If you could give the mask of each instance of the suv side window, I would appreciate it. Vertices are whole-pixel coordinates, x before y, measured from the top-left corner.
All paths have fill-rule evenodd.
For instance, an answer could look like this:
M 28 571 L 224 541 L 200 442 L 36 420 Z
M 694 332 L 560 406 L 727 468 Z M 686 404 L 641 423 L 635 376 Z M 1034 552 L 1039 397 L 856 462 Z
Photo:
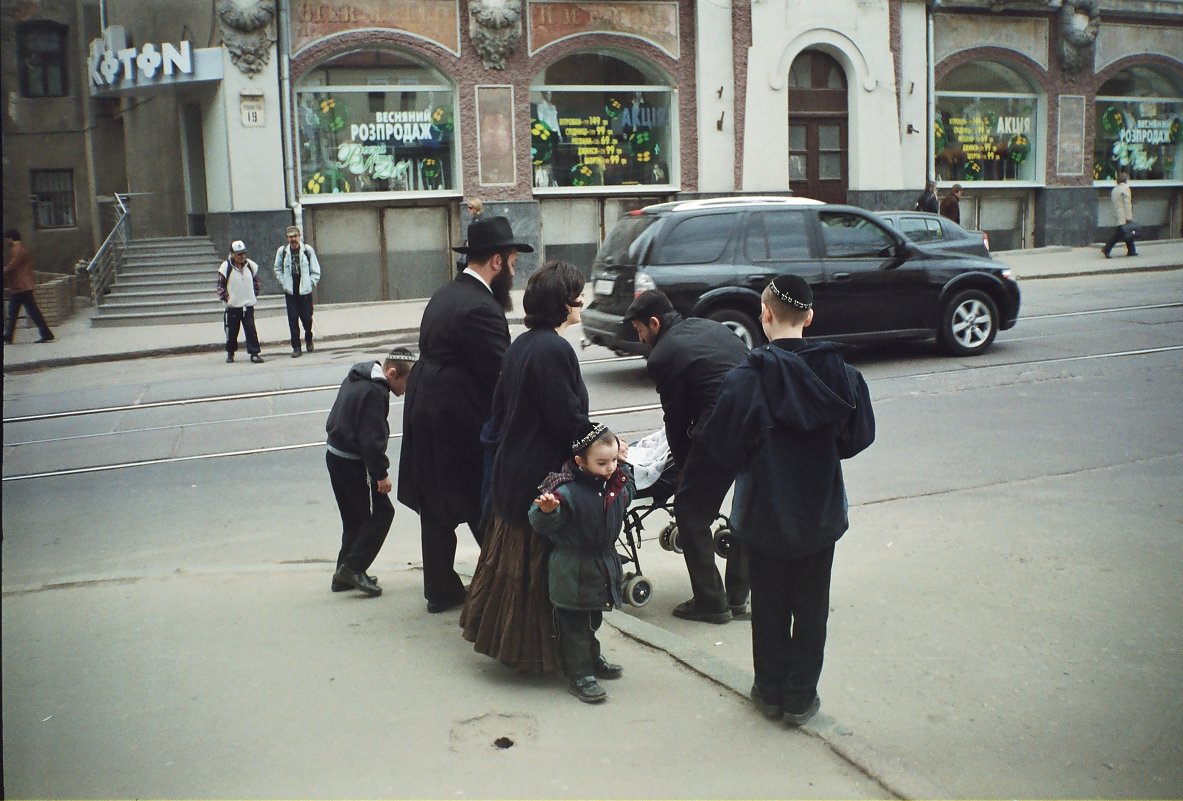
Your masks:
M 825 211 L 818 214 L 827 256 L 831 258 L 868 258 L 885 256 L 895 244 L 895 240 L 883 229 L 867 218 L 853 213 L 837 211 Z
M 667 233 L 652 260 L 652 264 L 688 264 L 714 262 L 718 260 L 731 236 L 740 215 L 732 213 L 693 216 L 680 221 Z
M 900 217 L 900 229 L 906 237 L 914 242 L 934 242 L 942 238 L 941 225 L 937 220 L 931 220 L 926 217 Z
M 745 245 L 745 255 L 754 262 L 767 261 L 785 261 L 809 258 L 810 254 L 806 216 L 799 212 L 759 212 L 751 214 Z

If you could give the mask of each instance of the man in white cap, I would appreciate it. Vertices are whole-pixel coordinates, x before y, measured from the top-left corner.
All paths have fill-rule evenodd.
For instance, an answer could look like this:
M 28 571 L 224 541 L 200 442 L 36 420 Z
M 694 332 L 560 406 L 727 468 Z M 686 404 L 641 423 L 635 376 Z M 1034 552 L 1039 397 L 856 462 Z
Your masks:
M 226 338 L 227 363 L 233 363 L 238 344 L 238 337 L 240 326 L 245 329 L 246 345 L 252 363 L 263 363 L 254 317 L 254 308 L 260 288 L 257 263 L 247 257 L 247 247 L 241 239 L 231 243 L 230 256 L 218 267 L 217 294 L 225 304 L 224 323 Z

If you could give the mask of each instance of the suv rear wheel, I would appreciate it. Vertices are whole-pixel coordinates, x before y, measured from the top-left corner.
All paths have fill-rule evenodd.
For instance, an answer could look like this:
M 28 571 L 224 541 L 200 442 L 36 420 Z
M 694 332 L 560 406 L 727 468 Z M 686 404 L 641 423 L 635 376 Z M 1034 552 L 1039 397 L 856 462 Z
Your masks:
M 987 350 L 998 332 L 999 318 L 996 305 L 989 295 L 980 290 L 972 289 L 956 293 L 943 308 L 938 338 L 941 344 L 948 353 L 958 356 L 979 355 Z
M 724 308 L 712 312 L 706 315 L 707 319 L 713 320 L 722 324 L 734 332 L 749 349 L 758 346 L 764 342 L 763 332 L 759 325 L 747 314 L 731 309 Z

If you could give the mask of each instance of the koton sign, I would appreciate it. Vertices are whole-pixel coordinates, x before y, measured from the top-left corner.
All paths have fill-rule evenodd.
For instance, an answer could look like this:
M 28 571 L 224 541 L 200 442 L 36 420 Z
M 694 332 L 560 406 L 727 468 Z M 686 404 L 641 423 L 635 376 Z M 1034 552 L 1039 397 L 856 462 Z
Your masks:
M 140 46 L 127 46 L 127 32 L 120 26 L 111 26 L 105 30 L 102 37 L 91 42 L 87 59 L 87 68 L 91 93 L 97 95 L 167 84 L 220 80 L 222 76 L 221 48 L 194 49 L 188 40 L 177 43 L 147 43 Z

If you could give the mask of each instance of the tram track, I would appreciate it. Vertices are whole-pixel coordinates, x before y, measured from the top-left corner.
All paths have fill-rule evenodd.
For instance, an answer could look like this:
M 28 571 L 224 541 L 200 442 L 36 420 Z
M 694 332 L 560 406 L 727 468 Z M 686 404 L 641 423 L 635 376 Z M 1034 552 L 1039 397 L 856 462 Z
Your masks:
M 191 406 L 255 401 L 336 391 L 339 383 L 314 386 L 232 393 L 14 416 L 2 419 L 5 427 L 23 424 Z M 981 370 L 1017 369 L 1103 359 L 1136 358 L 1156 354 L 1183 351 L 1181 344 L 1164 346 L 991 362 L 958 360 L 936 369 L 875 376 L 877 381 L 927 380 L 936 377 L 970 373 Z M 248 416 L 224 416 L 214 420 L 199 420 L 109 431 L 85 432 L 4 442 L 5 451 L 78 441 L 167 432 L 246 422 L 253 423 L 278 419 L 328 414 L 328 407 Z M 246 456 L 323 447 L 323 438 L 316 441 L 200 454 L 174 455 L 2 476 L 3 482 L 60 477 L 182 462 Z M 1050 320 L 1097 315 L 1183 308 L 1183 303 L 1169 302 L 1033 315 L 1023 320 Z M 661 411 L 659 403 L 648 403 L 597 409 L 591 412 L 592 417 L 610 417 Z M 640 356 L 609 356 L 581 360 L 581 366 L 608 365 L 642 360 Z M 402 433 L 392 433 L 392 439 L 401 438 Z

